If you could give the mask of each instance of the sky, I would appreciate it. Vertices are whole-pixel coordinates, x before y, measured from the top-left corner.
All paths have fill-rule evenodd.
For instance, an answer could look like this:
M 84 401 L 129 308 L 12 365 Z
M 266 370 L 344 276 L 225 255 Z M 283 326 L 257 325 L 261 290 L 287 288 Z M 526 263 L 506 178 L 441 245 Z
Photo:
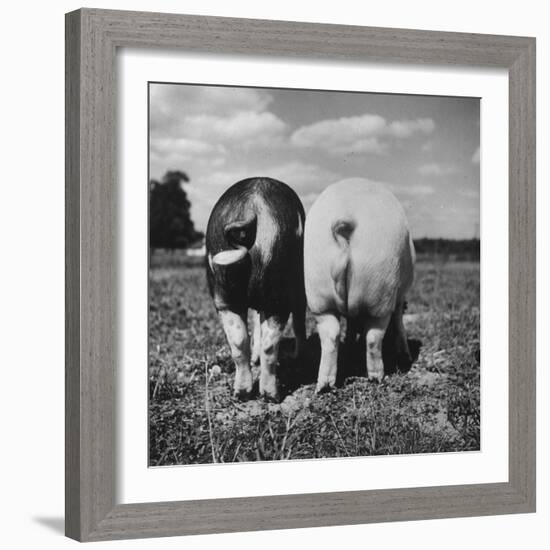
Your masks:
M 298 193 L 307 211 L 321 191 L 331 184 L 350 177 L 385 183 L 405 207 L 413 237 L 472 238 L 479 234 L 480 131 L 479 120 L 479 99 L 474 98 L 233 87 L 151 83 L 149 90 L 150 133 L 149 178 L 160 179 L 167 170 L 182 170 L 191 178 L 185 188 L 192 205 L 191 215 L 197 229 L 205 231 L 211 209 L 224 191 L 239 180 L 255 176 L 269 176 L 285 182 Z

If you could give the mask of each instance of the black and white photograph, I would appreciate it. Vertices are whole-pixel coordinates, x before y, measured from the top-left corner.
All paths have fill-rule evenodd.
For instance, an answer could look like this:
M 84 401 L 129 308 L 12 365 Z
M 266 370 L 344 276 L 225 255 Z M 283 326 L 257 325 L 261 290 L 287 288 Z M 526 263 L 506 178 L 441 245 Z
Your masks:
M 480 451 L 480 98 L 150 82 L 148 92 L 149 214 L 148 334 L 149 466 L 160 466 Z
M 550 291 L 550 184 L 549 128 L 550 40 L 544 3 L 527 0 L 515 6 L 470 0 L 452 4 L 434 1 L 332 2 L 187 0 L 183 3 L 134 0 L 40 2 L 34 0 L 5 4 L 2 127 L 6 193 L 3 197 L 3 368 L 7 375 L 3 396 L 3 547 L 9 549 L 70 550 L 78 543 L 109 543 L 108 550 L 168 550 L 184 544 L 186 550 L 328 550 L 361 546 L 394 550 L 540 549 L 548 545 L 550 478 L 544 466 L 550 456 L 550 378 L 547 374 Z

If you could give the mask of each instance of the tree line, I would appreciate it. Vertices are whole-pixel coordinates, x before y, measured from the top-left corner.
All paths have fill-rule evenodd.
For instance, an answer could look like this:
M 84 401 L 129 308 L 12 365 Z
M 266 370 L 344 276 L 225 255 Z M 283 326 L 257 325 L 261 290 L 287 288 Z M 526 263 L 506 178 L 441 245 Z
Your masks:
M 201 241 L 204 235 L 201 231 L 197 231 L 191 218 L 190 209 L 191 205 L 183 185 L 189 181 L 187 174 L 181 171 L 167 171 L 160 181 L 154 179 L 150 181 L 149 198 L 149 245 L 152 250 L 162 248 L 171 250 L 188 248 Z
M 458 260 L 462 260 L 479 261 L 480 257 L 480 240 L 476 238 L 468 239 L 421 238 L 414 240 L 415 249 L 418 256 L 426 256 L 452 257 Z

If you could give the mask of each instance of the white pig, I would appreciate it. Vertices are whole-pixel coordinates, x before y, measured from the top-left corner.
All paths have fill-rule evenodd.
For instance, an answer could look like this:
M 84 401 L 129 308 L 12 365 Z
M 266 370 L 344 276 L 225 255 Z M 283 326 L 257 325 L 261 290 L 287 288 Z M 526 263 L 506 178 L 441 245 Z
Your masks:
M 396 338 L 394 344 L 399 362 L 412 363 L 402 319 L 405 296 L 413 281 L 415 252 L 404 209 L 385 185 L 358 178 L 341 181 L 326 188 L 312 206 L 306 218 L 304 238 L 304 263 L 306 296 L 309 307 L 316 318 L 321 345 L 321 358 L 318 375 L 317 392 L 334 387 L 336 379 L 341 316 L 347 317 L 348 331 L 358 330 L 366 340 L 366 361 L 368 378 L 380 380 L 384 377 L 384 366 L 382 358 L 382 342 L 389 323 L 394 322 Z

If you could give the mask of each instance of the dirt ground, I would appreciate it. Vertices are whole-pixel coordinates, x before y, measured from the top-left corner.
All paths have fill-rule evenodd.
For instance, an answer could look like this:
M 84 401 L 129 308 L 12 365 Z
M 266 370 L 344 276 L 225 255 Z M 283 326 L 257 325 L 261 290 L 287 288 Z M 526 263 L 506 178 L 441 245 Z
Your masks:
M 227 344 L 206 286 L 205 272 L 200 258 L 185 258 L 177 253 L 153 256 L 150 273 L 149 354 L 149 420 L 150 466 L 179 464 L 442 452 L 480 450 L 480 423 L 479 262 L 450 262 L 435 258 L 418 262 L 416 269 L 416 280 L 409 294 L 405 322 L 410 345 L 416 359 L 410 371 L 393 373 L 379 383 L 366 381 L 364 350 L 340 351 L 339 388 L 326 394 L 314 395 L 320 349 L 314 320 L 308 315 L 308 340 L 304 356 L 298 361 L 291 360 L 292 332 L 288 327 L 282 346 L 280 377 L 283 400 L 279 403 L 267 403 L 259 398 L 240 403 L 232 397 L 233 367 Z

